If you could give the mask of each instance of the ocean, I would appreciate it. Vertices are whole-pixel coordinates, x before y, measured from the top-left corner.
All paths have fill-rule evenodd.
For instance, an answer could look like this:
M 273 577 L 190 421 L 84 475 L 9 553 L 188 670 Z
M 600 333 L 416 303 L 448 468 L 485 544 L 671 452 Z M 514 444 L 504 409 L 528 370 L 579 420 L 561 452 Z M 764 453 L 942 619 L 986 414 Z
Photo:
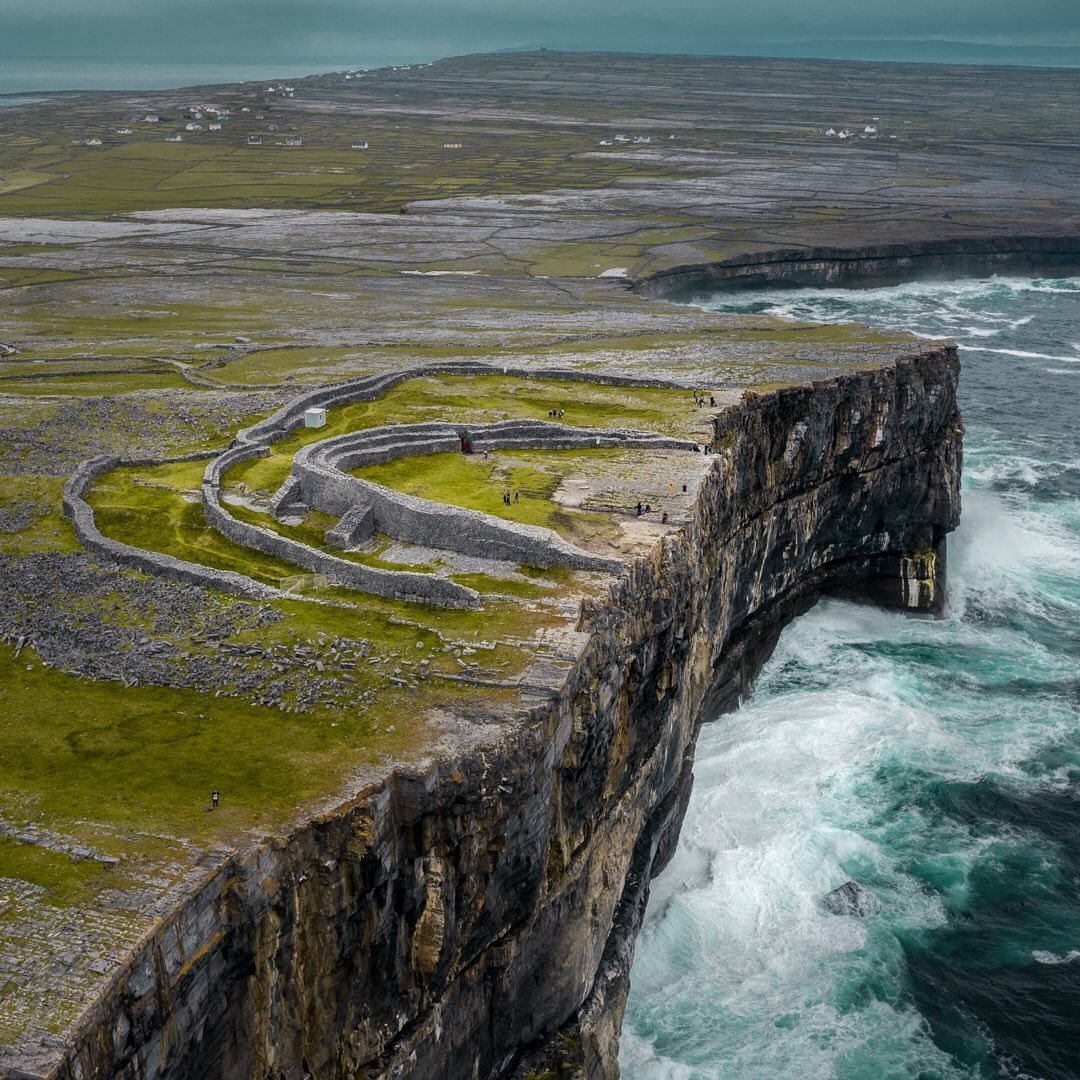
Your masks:
M 973 1080 L 990 1077 L 1065 1080 L 1080 1077 L 1080 431 L 1080 280 L 999 279 L 909 284 L 868 290 L 797 290 L 717 294 L 695 300 L 711 310 L 768 312 L 799 319 L 907 327 L 928 336 L 957 338 L 962 350 L 961 404 L 966 425 L 962 525 L 949 539 L 950 600 L 944 620 L 924 621 L 826 599 L 786 629 L 749 700 L 736 712 L 705 726 L 698 745 L 695 786 L 676 857 L 655 882 L 631 977 L 621 1056 L 624 1080 Z M 881 914 L 863 919 L 828 914 L 819 899 L 852 878 L 880 899 Z
M 488 35 L 487 19 L 477 15 L 474 28 L 457 13 L 444 22 L 434 21 L 429 38 L 373 36 L 358 31 L 355 20 L 342 22 L 338 32 L 298 33 L 296 23 L 319 18 L 318 3 L 308 12 L 302 4 L 279 29 L 270 20 L 257 40 L 248 40 L 241 25 L 232 25 L 227 8 L 215 14 L 223 20 L 212 44 L 202 37 L 190 42 L 192 22 L 185 10 L 133 12 L 109 33 L 104 19 L 95 36 L 107 35 L 110 53 L 79 40 L 90 28 L 57 19 L 47 38 L 54 51 L 45 51 L 39 39 L 31 52 L 4 38 L 4 15 L 0 12 L 0 106 L 3 96 L 67 90 L 148 90 L 249 81 L 271 82 L 328 72 L 421 63 L 444 57 L 489 50 L 516 51 L 520 39 Z M 1080 46 L 1067 40 L 1054 45 L 1002 45 L 947 41 L 895 40 L 851 40 L 703 41 L 695 37 L 676 44 L 660 43 L 646 35 L 612 43 L 607 23 L 601 32 L 547 45 L 565 51 L 609 49 L 740 56 L 821 58 L 858 61 L 1059 67 L 1080 67 Z M 159 41 L 172 38 L 177 43 L 164 54 Z M 323 22 L 341 14 L 321 12 Z
M 281 59 L 272 61 L 253 57 L 227 61 L 168 60 L 90 57 L 0 57 L 0 95 L 31 95 L 51 91 L 76 90 L 149 90 L 243 82 L 272 82 L 298 78 L 309 74 L 413 62 L 394 56 L 375 54 L 370 56 Z M 0 96 L 0 105 L 18 103 L 6 101 Z

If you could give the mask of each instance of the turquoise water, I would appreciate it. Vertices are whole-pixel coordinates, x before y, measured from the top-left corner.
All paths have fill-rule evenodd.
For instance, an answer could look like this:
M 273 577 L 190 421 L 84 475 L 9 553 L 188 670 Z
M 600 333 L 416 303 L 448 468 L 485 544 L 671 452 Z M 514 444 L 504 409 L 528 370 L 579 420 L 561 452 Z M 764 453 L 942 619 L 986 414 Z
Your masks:
M 967 426 L 962 526 L 950 539 L 950 602 L 946 619 L 926 623 L 838 601 L 825 601 L 788 628 L 746 705 L 702 730 L 694 789 L 677 856 L 655 883 L 632 974 L 621 1059 L 625 1080 L 815 1080 L 1030 1078 L 1065 1080 L 1080 1076 L 1080 420 L 1080 280 L 993 279 L 912 285 L 862 291 L 810 290 L 715 295 L 698 301 L 712 309 L 771 312 L 798 318 L 909 327 L 931 336 L 953 336 L 962 344 L 962 406 Z M 883 912 L 867 920 L 830 915 L 820 906 L 820 896 L 852 877 L 877 895 Z

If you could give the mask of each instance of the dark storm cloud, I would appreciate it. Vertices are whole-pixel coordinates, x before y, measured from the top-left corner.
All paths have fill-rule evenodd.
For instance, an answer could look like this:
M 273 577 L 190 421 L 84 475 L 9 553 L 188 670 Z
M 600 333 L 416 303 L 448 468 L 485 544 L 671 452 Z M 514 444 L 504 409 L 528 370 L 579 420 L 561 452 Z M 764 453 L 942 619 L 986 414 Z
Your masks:
M 518 0 L 135 0 L 0 0 L 0 50 L 8 55 L 55 52 L 58 36 L 66 49 L 115 56 L 129 50 L 148 56 L 221 58 L 229 54 L 357 59 L 367 55 L 431 56 L 525 45 L 667 51 L 721 52 L 738 42 L 849 39 L 949 39 L 1007 44 L 1080 44 L 1080 29 L 1073 0 L 888 0 L 698 0 Z

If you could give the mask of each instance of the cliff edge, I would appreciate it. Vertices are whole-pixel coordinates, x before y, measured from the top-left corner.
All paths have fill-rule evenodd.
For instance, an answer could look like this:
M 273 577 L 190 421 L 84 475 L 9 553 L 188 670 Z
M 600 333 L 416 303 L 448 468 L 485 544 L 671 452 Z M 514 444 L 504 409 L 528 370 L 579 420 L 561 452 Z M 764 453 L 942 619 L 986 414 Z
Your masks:
M 958 524 L 962 426 L 955 398 L 959 364 L 954 346 L 940 345 L 896 362 L 804 386 L 747 395 L 717 418 L 715 451 L 686 525 L 636 561 L 605 597 L 583 607 L 580 646 L 565 678 L 526 697 L 508 722 L 480 714 L 463 721 L 459 752 L 400 771 L 288 835 L 239 855 L 210 874 L 197 895 L 150 934 L 66 1048 L 55 1077 L 359 1076 L 369 1078 L 523 1077 L 547 1071 L 599 1080 L 617 1076 L 618 1037 L 634 943 L 652 877 L 662 868 L 675 842 L 692 782 L 692 756 L 699 726 L 742 700 L 786 623 L 827 591 L 915 612 L 938 613 L 944 601 L 945 537 Z

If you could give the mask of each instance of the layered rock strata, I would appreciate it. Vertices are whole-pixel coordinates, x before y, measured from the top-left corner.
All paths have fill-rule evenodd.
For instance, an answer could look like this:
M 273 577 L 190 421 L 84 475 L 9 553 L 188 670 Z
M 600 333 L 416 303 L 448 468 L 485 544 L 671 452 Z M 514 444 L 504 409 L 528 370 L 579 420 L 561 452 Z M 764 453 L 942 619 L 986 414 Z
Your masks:
M 596 1080 L 615 1076 L 618 1034 L 634 941 L 652 877 L 672 850 L 692 781 L 692 755 L 699 725 L 743 698 L 787 621 L 832 589 L 915 611 L 938 611 L 943 600 L 944 537 L 958 523 L 962 428 L 955 398 L 958 364 L 954 348 L 942 346 L 895 364 L 808 386 L 748 396 L 717 423 L 715 456 L 699 490 L 691 522 L 627 568 L 605 599 L 583 609 L 579 650 L 549 685 L 506 712 L 479 704 L 457 754 L 387 776 L 293 831 L 208 870 L 202 890 L 144 941 L 84 1023 L 55 1075 L 65 1077 L 319 1077 L 504 1078 L 555 1067 Z
M 853 248 L 819 246 L 749 253 L 707 263 L 673 266 L 632 285 L 635 292 L 651 298 L 718 289 L 774 287 L 878 287 L 920 280 L 998 275 L 1037 276 L 1072 276 L 1080 259 L 1080 241 L 1073 237 L 996 236 L 879 244 Z

